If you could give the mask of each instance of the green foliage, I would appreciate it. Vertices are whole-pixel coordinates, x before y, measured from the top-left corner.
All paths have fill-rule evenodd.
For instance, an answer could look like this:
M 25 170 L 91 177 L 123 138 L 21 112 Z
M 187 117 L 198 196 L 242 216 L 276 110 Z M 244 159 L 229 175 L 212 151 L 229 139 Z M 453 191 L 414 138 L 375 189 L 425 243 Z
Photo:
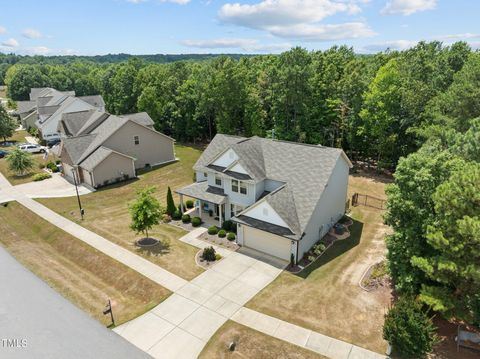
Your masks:
M 176 220 L 180 220 L 182 218 L 182 214 L 179 210 L 175 210 L 172 215 L 172 219 Z
M 201 256 L 203 259 L 209 262 L 212 262 L 216 260 L 216 253 L 215 249 L 211 246 L 212 247 L 208 247 L 204 248 Z
M 233 222 L 229 220 L 225 220 L 222 225 L 222 229 L 224 229 L 226 231 L 230 231 L 232 230 Z
M 170 187 L 168 187 L 167 193 L 166 204 L 167 202 L 166 213 L 172 216 L 176 210 L 176 207 L 174 202 L 172 193 Z
M 49 173 L 41 172 L 43 173 L 38 173 L 36 174 L 32 177 L 33 181 L 41 181 L 52 177 Z
M 186 214 L 183 214 L 181 218 L 183 223 L 190 223 L 191 219 L 190 215 Z
M 192 200 L 188 200 L 185 202 L 186 208 L 190 209 L 194 207 L 194 201 Z
M 8 114 L 5 109 L 1 104 L 0 107 L 0 138 L 1 136 L 5 142 L 7 138 L 12 136 L 14 132 L 17 127 L 17 124 L 15 120 L 10 116 Z
M 208 234 L 212 235 L 216 235 L 218 232 L 218 228 L 215 226 L 210 226 L 208 229 Z
M 223 238 L 227 237 L 226 236 L 226 231 L 223 229 L 222 229 L 218 231 L 218 237 Z
M 34 165 L 33 156 L 29 153 L 22 151 L 16 147 L 7 155 L 6 160 L 8 164 L 9 170 L 15 173 L 16 175 L 21 176 L 25 175 L 31 171 Z
M 55 162 L 51 161 L 47 163 L 46 167 L 52 171 L 54 173 L 59 172 L 59 170 Z
M 431 352 L 438 339 L 435 333 L 436 329 L 433 324 L 431 319 L 423 309 L 421 303 L 410 297 L 403 297 L 398 300 L 394 307 L 391 308 L 385 317 L 385 321 L 383 329 L 383 338 L 389 342 L 392 346 L 395 354 L 403 358 L 424 358 L 427 354 Z
M 227 239 L 230 241 L 234 241 L 236 238 L 236 237 L 235 233 L 231 232 L 230 231 L 227 235 Z
M 153 195 L 155 191 L 155 187 L 148 187 L 138 191 L 137 198 L 129 207 L 132 221 L 130 225 L 130 228 L 137 233 L 143 232 L 148 238 L 148 231 L 155 225 L 159 224 L 159 221 L 164 211 L 159 202 Z
M 199 227 L 201 225 L 202 221 L 200 217 L 193 217 L 191 220 L 192 226 L 195 227 Z

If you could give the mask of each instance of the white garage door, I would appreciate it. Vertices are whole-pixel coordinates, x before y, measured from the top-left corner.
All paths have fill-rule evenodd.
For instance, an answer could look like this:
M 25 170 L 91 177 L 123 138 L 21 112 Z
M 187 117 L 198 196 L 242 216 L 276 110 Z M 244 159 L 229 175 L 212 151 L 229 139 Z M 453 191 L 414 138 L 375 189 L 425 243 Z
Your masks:
M 290 260 L 291 246 L 290 240 L 283 237 L 279 236 L 247 226 L 243 226 L 243 238 L 244 246 L 249 247 L 254 249 L 268 254 L 285 260 Z

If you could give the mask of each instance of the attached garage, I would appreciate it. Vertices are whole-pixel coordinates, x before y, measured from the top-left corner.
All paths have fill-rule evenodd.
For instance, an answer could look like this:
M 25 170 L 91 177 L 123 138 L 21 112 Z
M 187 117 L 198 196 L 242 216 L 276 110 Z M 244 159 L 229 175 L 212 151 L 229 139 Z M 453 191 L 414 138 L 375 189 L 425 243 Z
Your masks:
M 265 231 L 259 230 L 255 228 L 243 225 L 243 246 L 251 248 L 265 253 L 288 261 L 290 260 L 291 246 L 291 241 L 288 239 Z

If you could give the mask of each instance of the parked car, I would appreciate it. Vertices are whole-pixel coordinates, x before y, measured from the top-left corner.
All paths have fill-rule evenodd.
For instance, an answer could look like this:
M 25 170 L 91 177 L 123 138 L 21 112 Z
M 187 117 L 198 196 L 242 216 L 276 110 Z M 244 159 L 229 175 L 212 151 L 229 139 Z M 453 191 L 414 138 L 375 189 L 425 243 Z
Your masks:
M 8 152 L 4 150 L 0 150 L 0 158 L 3 158 L 7 156 L 8 154 Z
M 55 138 L 57 139 L 48 140 L 46 141 L 46 145 L 50 148 L 51 148 L 56 145 L 60 144 L 61 140 L 60 138 Z
M 45 153 L 47 149 L 46 147 L 35 144 L 25 144 L 27 145 L 23 145 L 19 146 L 19 149 L 26 152 L 33 153 Z

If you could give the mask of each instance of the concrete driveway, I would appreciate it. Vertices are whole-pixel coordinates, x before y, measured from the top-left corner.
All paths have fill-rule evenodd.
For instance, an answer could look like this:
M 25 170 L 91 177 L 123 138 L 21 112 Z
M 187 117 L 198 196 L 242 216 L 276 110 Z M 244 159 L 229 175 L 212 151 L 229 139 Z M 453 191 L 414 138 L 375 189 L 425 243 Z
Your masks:
M 14 186 L 13 188 L 26 196 L 30 198 L 41 198 L 64 197 L 76 196 L 76 193 L 74 184 L 70 182 L 58 173 L 54 173 L 51 178 L 42 181 L 34 182 L 30 182 Z M 82 195 L 93 192 L 85 186 L 81 185 L 78 186 L 79 194 Z
M 272 259 L 270 263 L 244 254 L 225 250 L 220 252 L 224 258 L 214 266 L 183 286 L 163 302 L 149 312 L 113 330 L 155 358 L 193 358 L 197 357 L 211 336 L 248 301 L 278 276 L 286 263 Z

